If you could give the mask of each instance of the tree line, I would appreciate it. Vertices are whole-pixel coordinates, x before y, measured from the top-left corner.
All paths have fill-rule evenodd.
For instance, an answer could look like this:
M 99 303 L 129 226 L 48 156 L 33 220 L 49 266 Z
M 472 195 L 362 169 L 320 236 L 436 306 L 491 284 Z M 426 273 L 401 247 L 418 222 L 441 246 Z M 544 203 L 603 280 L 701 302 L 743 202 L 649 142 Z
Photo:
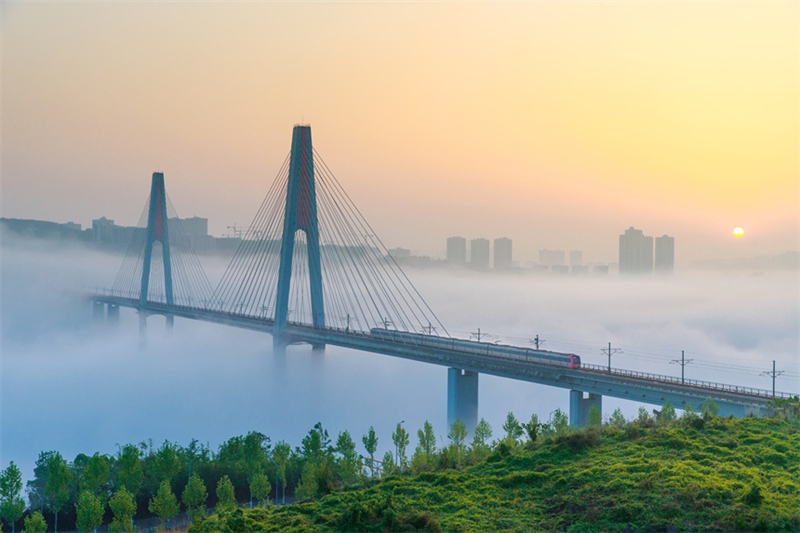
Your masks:
M 317 423 L 294 449 L 282 439 L 273 445 L 269 436 L 255 431 L 226 440 L 215 452 L 195 439 L 186 447 L 167 441 L 158 447 L 151 441 L 118 446 L 115 455 L 81 453 L 70 463 L 57 451 L 41 452 L 35 464 L 34 479 L 27 482 L 28 504 L 22 498 L 22 476 L 13 461 L 0 474 L 0 517 L 9 531 L 24 523 L 24 532 L 43 532 L 51 527 L 91 532 L 106 522 L 110 531 L 134 531 L 133 519 L 156 516 L 165 527 L 183 508 L 195 522 L 204 517 L 209 507 L 238 506 L 240 501 L 249 506 L 298 500 L 309 500 L 387 475 L 422 472 L 440 468 L 461 468 L 484 461 L 494 452 L 507 453 L 519 447 L 532 445 L 541 436 L 565 435 L 572 431 L 566 414 L 558 408 L 547 422 L 540 421 L 535 413 L 526 421 L 520 421 L 509 411 L 502 425 L 503 434 L 493 441 L 493 429 L 485 419 L 479 421 L 470 440 L 465 423 L 457 419 L 451 426 L 444 442 L 427 420 L 416 433 L 416 446 L 409 455 L 411 435 L 400 422 L 390 436 L 393 451 L 386 451 L 381 459 L 375 458 L 380 441 L 373 426 L 360 439 L 362 454 L 356 441 L 348 431 L 341 431 L 334 440 L 321 423 Z M 676 419 L 675 409 L 668 403 L 652 415 L 642 407 L 637 418 L 641 421 L 656 419 L 667 422 Z M 593 406 L 588 413 L 588 425 L 599 426 L 603 423 L 600 410 Z M 622 427 L 627 422 L 618 408 L 605 423 Z M 717 415 L 719 410 L 711 400 L 701 407 L 704 417 Z M 690 408 L 683 416 L 697 417 Z

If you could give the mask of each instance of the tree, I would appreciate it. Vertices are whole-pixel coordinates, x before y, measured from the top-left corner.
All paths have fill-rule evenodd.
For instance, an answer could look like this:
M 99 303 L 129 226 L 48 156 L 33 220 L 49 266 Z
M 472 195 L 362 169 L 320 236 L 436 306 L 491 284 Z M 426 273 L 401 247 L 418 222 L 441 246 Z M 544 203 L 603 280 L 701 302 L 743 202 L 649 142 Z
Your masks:
M 418 438 L 418 444 L 412 458 L 412 468 L 417 471 L 427 469 L 433 466 L 437 450 L 434 430 L 432 425 L 426 419 L 422 429 L 418 430 L 417 434 Z
M 303 465 L 301 476 L 301 479 L 295 490 L 295 495 L 298 500 L 303 501 L 312 500 L 317 498 L 319 494 L 318 474 L 316 465 L 313 461 L 306 460 Z
M 663 406 L 661 412 L 661 420 L 668 423 L 674 421 L 677 417 L 675 409 L 669 401 L 666 401 Z
M 461 419 L 456 419 L 450 427 L 450 432 L 448 436 L 452 441 L 452 445 L 454 465 L 457 469 L 462 464 L 465 453 L 465 442 L 468 432 L 465 424 Z
M 102 523 L 105 510 L 104 504 L 98 497 L 88 490 L 82 490 L 76 504 L 76 526 L 80 532 L 86 532 L 95 531 Z
M 622 412 L 620 408 L 616 408 L 613 412 L 608 421 L 611 426 L 617 427 L 621 427 L 625 425 L 626 421 Z
M 375 432 L 374 427 L 370 426 L 368 433 L 362 437 L 362 441 L 364 445 L 366 450 L 370 457 L 371 474 L 374 478 L 374 454 L 377 449 L 378 445 L 378 439 Z
M 646 409 L 643 407 L 639 407 L 637 417 L 637 421 L 641 423 L 644 423 L 650 420 L 650 416 Z
M 153 457 L 152 471 L 154 475 L 155 479 L 159 483 L 164 480 L 171 482 L 173 478 L 182 468 L 180 457 L 178 453 L 179 446 L 166 440 L 155 453 Z
M 250 493 L 263 507 L 268 501 L 271 490 L 271 485 L 266 474 L 262 472 L 259 472 L 254 475 L 249 485 Z
M 491 439 L 492 433 L 492 429 L 489 423 L 484 419 L 482 417 L 476 426 L 471 447 L 472 456 L 479 461 L 485 459 L 489 453 L 489 439 Z
M 194 518 L 194 516 L 202 516 L 204 513 L 204 508 L 208 495 L 206 487 L 201 478 L 195 472 L 189 479 L 187 484 L 182 494 L 182 500 L 188 511 L 190 518 Z
M 284 441 L 276 443 L 272 456 L 278 466 L 278 473 L 282 488 L 282 503 L 285 504 L 285 496 L 287 479 L 286 476 L 286 470 L 291 453 L 291 446 Z
M 552 418 L 552 423 L 553 429 L 556 435 L 562 435 L 566 434 L 569 430 L 569 420 L 567 414 L 562 411 L 559 408 L 554 411 Z
M 348 431 L 345 431 L 338 434 L 335 451 L 341 455 L 341 459 L 338 460 L 339 471 L 343 484 L 347 485 L 356 482 L 358 474 L 358 455 L 356 449 L 356 445 Z
M 135 496 L 139 491 L 141 487 L 143 479 L 143 474 L 139 450 L 137 447 L 131 444 L 127 444 L 118 451 L 118 456 L 115 464 L 116 478 L 116 489 L 126 488 L 129 493 Z
M 21 518 L 24 512 L 25 506 L 24 500 L 19 496 L 23 485 L 21 472 L 12 460 L 8 467 L 0 473 L 0 517 L 11 524 L 12 533 L 15 531 L 15 522 Z
M 588 412 L 588 416 L 587 425 L 590 427 L 600 427 L 602 424 L 602 413 L 600 409 L 597 405 L 591 405 Z
M 167 521 L 176 516 L 179 510 L 179 506 L 176 498 L 171 489 L 170 481 L 167 479 L 163 479 L 160 484 L 156 495 L 149 500 L 148 510 L 160 518 L 162 528 L 165 528 Z
M 24 528 L 23 533 L 45 533 L 47 526 L 46 522 L 41 512 L 37 511 L 25 518 L 24 523 Z
M 402 427 L 401 423 L 398 423 L 395 432 L 392 433 L 392 440 L 396 448 L 397 457 L 396 459 L 398 466 L 407 466 L 406 448 L 410 442 L 409 433 Z
M 79 489 L 88 491 L 92 494 L 101 498 L 104 502 L 108 496 L 107 493 L 107 484 L 110 474 L 110 463 L 108 459 L 105 455 L 100 455 L 99 452 L 88 459 L 83 471 L 79 484 Z
M 529 422 L 522 424 L 522 428 L 523 428 L 527 437 L 529 445 L 530 444 L 534 443 L 537 439 L 540 427 L 540 423 L 537 415 L 533 413 Z
M 506 433 L 505 439 L 509 445 L 515 446 L 517 444 L 518 440 L 523 434 L 523 429 L 514 415 L 513 412 L 509 412 L 502 427 Z
M 216 489 L 217 500 L 217 508 L 221 509 L 230 508 L 235 508 L 237 505 L 234 488 L 229 476 L 225 475 L 218 481 Z
M 55 452 L 48 458 L 47 465 L 49 476 L 45 488 L 50 500 L 50 506 L 54 513 L 54 532 L 57 532 L 58 518 L 58 513 L 69 500 L 69 489 L 72 482 L 72 474 L 69 469 L 66 462 L 59 452 Z
M 687 402 L 684 404 L 684 411 L 682 419 L 684 417 L 689 419 L 694 418 L 697 416 L 697 412 L 692 404 L 691 404 Z
M 114 517 L 109 527 L 109 531 L 116 533 L 134 533 L 135 529 L 132 520 L 137 508 L 136 502 L 132 493 L 124 486 L 114 494 L 109 501 L 109 506 L 113 513 Z
M 704 419 L 708 419 L 712 417 L 716 417 L 719 416 L 719 408 L 715 402 L 709 398 L 703 402 L 700 407 L 702 416 Z
M 381 462 L 382 464 L 382 477 L 386 477 L 395 473 L 396 469 L 394 454 L 390 451 L 386 451 Z

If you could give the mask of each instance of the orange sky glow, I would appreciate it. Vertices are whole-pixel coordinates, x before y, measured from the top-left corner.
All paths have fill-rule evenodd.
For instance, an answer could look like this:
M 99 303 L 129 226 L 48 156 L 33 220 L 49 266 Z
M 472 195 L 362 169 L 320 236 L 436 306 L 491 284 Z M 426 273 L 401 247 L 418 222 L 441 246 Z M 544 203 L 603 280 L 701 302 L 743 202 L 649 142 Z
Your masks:
M 316 148 L 388 247 L 403 246 L 425 255 L 443 256 L 446 236 L 513 238 L 515 260 L 534 259 L 539 248 L 583 250 L 586 261 L 616 261 L 618 235 L 632 225 L 651 235 L 675 235 L 677 261 L 780 253 L 798 248 L 800 127 L 800 3 L 791 2 L 291 3 L 2 3 L 2 216 L 88 223 L 103 215 L 129 226 L 137 222 L 149 190 L 150 173 L 163 170 L 171 199 L 181 216 L 207 216 L 212 234 L 225 234 L 227 226 L 248 224 L 289 150 L 293 124 L 311 123 Z M 730 234 L 739 225 L 747 232 L 740 240 Z

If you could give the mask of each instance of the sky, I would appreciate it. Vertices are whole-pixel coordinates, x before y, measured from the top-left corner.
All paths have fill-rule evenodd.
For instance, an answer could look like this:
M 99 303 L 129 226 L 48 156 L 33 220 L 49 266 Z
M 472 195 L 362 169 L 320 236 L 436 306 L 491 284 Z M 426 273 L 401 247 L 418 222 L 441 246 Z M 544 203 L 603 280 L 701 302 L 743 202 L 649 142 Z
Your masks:
M 403 246 L 419 254 L 444 257 L 446 237 L 512 237 L 517 261 L 535 259 L 539 249 L 583 250 L 585 261 L 616 261 L 619 234 L 632 225 L 650 235 L 674 235 L 678 265 L 701 259 L 777 254 L 798 249 L 800 126 L 800 5 L 796 2 L 524 2 L 514 3 L 404 2 L 376 3 L 80 2 L 2 2 L 2 216 L 88 224 L 103 215 L 122 225 L 136 225 L 147 197 L 151 172 L 163 170 L 171 199 L 181 217 L 208 217 L 210 233 L 222 236 L 231 225 L 247 226 L 289 151 L 293 124 L 311 124 L 315 148 L 388 247 Z M 742 240 L 730 234 L 737 225 L 746 229 Z

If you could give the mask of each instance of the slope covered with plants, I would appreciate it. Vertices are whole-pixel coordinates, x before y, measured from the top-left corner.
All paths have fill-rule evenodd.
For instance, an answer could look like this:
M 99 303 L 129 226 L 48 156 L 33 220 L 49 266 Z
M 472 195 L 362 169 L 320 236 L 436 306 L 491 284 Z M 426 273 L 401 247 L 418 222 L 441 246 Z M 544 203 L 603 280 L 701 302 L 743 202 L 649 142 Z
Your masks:
M 795 419 L 719 418 L 710 413 L 700 416 L 690 413 L 679 419 L 654 419 L 646 415 L 631 423 L 617 420 L 605 425 L 543 437 L 531 426 L 527 441 L 512 432 L 486 450 L 489 455 L 476 463 L 467 447 L 452 445 L 438 452 L 434 465 L 413 467 L 418 473 L 397 473 L 378 480 L 365 479 L 349 490 L 337 490 L 317 500 L 277 507 L 270 505 L 252 509 L 227 508 L 191 526 L 194 531 L 618 531 L 800 531 L 800 430 Z

